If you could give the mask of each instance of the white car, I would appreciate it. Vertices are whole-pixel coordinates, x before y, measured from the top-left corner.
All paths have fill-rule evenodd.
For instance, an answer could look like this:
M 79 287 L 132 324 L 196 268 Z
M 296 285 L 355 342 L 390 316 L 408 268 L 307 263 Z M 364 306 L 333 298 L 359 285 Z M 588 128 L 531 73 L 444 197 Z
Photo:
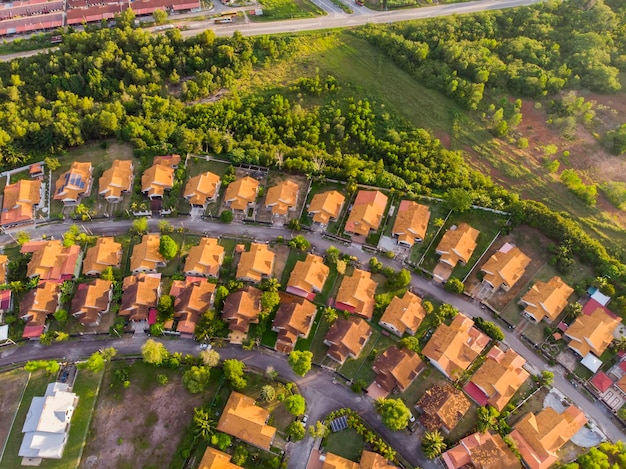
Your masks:
M 409 420 L 410 423 L 414 423 L 416 420 L 416 418 L 411 412 Z

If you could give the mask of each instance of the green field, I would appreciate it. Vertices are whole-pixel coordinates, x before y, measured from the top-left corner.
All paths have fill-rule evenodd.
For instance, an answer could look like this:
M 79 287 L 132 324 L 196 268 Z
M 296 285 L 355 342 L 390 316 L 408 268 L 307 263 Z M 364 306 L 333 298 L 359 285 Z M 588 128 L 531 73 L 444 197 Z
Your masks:
M 326 13 L 309 0 L 262 0 L 261 4 L 263 11 L 263 16 L 249 16 L 252 21 L 272 21 L 285 19 L 302 18 L 306 18 L 318 16 L 322 16 Z

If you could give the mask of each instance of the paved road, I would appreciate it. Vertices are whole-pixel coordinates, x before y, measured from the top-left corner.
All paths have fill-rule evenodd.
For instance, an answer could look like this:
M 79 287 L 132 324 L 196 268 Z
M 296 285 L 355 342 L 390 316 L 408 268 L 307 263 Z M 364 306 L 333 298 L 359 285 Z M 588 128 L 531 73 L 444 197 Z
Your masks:
M 611 413 L 599 402 L 591 402 L 561 374 L 561 369 L 548 366 L 543 359 L 527 346 L 513 331 L 503 328 L 506 343 L 524 357 L 529 365 L 538 373 L 546 368 L 555 372 L 554 386 L 583 410 L 588 417 L 595 422 L 611 441 L 624 440 L 624 432 L 613 422 Z M 215 236 L 226 235 L 251 238 L 261 241 L 267 241 L 283 235 L 288 240 L 292 234 L 290 230 L 280 227 L 274 227 L 251 225 L 224 224 L 196 219 L 168 219 L 174 227 L 180 227 L 197 232 L 205 232 Z M 490 313 L 478 304 L 465 297 L 451 294 L 432 282 L 421 277 L 413 275 L 411 284 L 414 290 L 450 304 L 472 317 L 480 317 L 491 320 Z M 127 220 L 118 221 L 104 220 L 90 223 L 85 225 L 95 235 L 114 235 L 128 230 L 133 221 Z M 36 228 L 33 235 L 39 237 L 42 233 L 59 237 L 67 230 L 70 221 Z M 320 233 L 308 233 L 307 237 L 320 253 L 334 243 L 321 237 Z M 10 360 L 25 361 L 37 356 L 38 351 L 33 355 L 21 356 L 35 349 L 48 353 L 56 348 L 41 348 L 37 345 L 29 345 L 19 349 L 20 359 L 14 358 Z M 367 263 L 371 255 L 362 251 L 358 246 L 339 246 L 342 251 L 355 256 L 362 262 Z M 12 241 L 9 235 L 0 235 L 0 246 Z M 383 263 L 398 269 L 400 265 L 395 261 L 380 259 Z M 150 229 L 156 231 L 159 219 L 150 219 Z M 4 353 L 0 358 L 0 366 L 6 362 Z

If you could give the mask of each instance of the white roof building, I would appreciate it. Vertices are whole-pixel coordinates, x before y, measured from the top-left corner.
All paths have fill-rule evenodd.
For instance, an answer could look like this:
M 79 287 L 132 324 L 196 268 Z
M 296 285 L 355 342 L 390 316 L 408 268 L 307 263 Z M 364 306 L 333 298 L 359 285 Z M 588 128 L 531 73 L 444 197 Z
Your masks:
M 57 459 L 61 458 L 66 444 L 71 419 L 79 397 L 74 393 L 70 392 L 67 384 L 55 382 L 49 384 L 43 397 L 34 397 L 28 411 L 22 431 L 24 435 L 23 441 L 18 454 L 22 457 L 33 458 L 48 458 Z

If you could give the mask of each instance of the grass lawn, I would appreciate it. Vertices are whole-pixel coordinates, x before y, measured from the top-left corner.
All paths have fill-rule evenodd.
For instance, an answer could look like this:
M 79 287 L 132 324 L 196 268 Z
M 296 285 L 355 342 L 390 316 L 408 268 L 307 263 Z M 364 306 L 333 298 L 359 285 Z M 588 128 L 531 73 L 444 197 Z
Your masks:
M 273 21 L 283 19 L 302 18 L 306 18 L 318 16 L 322 16 L 326 13 L 314 4 L 308 0 L 262 0 L 261 4 L 263 11 L 263 16 L 249 16 L 250 20 L 255 21 Z
M 471 403 L 470 409 L 468 411 L 461 419 L 457 425 L 448 436 L 447 439 L 451 441 L 456 442 L 462 438 L 476 431 L 477 413 L 477 405 L 473 402 L 470 401 Z
M 315 296 L 315 303 L 324 306 L 328 305 L 329 300 L 334 297 L 336 290 L 339 286 L 341 279 L 335 265 L 330 265 L 328 278 L 326 280 L 321 292 Z
M 207 161 L 206 159 L 199 157 L 190 157 L 186 167 L 187 176 L 190 178 L 194 177 L 202 173 L 211 172 L 219 176 L 223 176 L 230 165 L 222 162 L 211 160 Z
M 332 453 L 353 461 L 358 461 L 362 453 L 364 446 L 363 438 L 353 429 L 348 428 L 339 432 L 331 433 L 326 437 L 324 445 L 325 450 Z
M 312 362 L 320 364 L 324 359 L 329 346 L 324 344 L 324 338 L 330 327 L 327 321 L 323 317 L 317 318 L 318 324 L 314 325 L 313 329 L 311 333 L 313 337 L 311 341 L 309 350 L 313 353 L 313 357 Z M 296 350 L 302 350 L 301 341 L 303 339 L 299 339 L 296 345 Z
M 3 457 L 0 463 L 0 467 L 13 468 L 20 467 L 22 458 L 18 456 L 19 449 L 22 443 L 23 435 L 21 431 L 25 421 L 27 413 L 32 401 L 32 398 L 36 396 L 43 396 L 45 392 L 47 385 L 54 380 L 53 376 L 48 375 L 43 371 L 37 371 L 31 375 L 21 400 L 17 414 L 10 432 Z
M 6 372 L 1 374 L 2 384 L 0 388 L 0 421 L 5 422 L 0 428 L 0 448 L 4 447 L 5 442 L 9 435 L 10 425 L 19 407 L 21 395 L 25 388 L 30 374 L 22 369 L 15 370 Z
M 373 380 L 375 375 L 371 368 L 373 361 L 368 359 L 370 353 L 374 350 L 380 353 L 385 350 L 396 341 L 392 337 L 383 335 L 380 331 L 374 329 L 370 338 L 361 353 L 357 359 L 349 359 L 340 367 L 339 372 L 345 376 L 352 379 L 363 379 L 369 384 Z
M 287 259 L 283 268 L 281 277 L 279 280 L 281 286 L 283 290 L 285 290 L 290 276 L 293 269 L 297 261 L 306 259 L 307 252 L 300 251 L 295 249 L 290 249 Z
M 590 379 L 590 378 L 595 374 L 583 365 L 579 363 L 574 371 L 574 374 L 578 376 L 580 378 L 586 381 Z
M 409 409 L 413 409 L 415 405 L 426 391 L 428 389 L 437 384 L 443 385 L 449 381 L 440 372 L 431 365 L 426 365 L 424 370 L 406 390 L 406 391 L 401 394 L 401 397 Z
M 302 351 L 307 351 L 311 349 L 312 343 L 317 331 L 323 315 L 322 308 L 321 310 L 318 306 L 318 310 L 310 331 L 308 338 L 299 338 L 296 343 L 295 350 Z
M 439 230 L 443 225 L 436 226 L 441 220 L 445 220 L 449 213 L 449 211 L 445 208 L 443 203 L 436 201 L 432 201 L 424 199 L 418 201 L 420 204 L 429 206 L 431 212 L 425 238 L 422 243 L 415 243 L 411 250 L 410 257 L 410 261 L 415 264 L 419 262 L 426 251 L 434 239 L 439 234 Z
M 518 421 L 521 417 L 530 412 L 538 413 L 543 409 L 544 403 L 545 398 L 549 392 L 548 388 L 542 387 L 527 401 L 522 405 L 508 418 L 507 423 L 512 426 Z

